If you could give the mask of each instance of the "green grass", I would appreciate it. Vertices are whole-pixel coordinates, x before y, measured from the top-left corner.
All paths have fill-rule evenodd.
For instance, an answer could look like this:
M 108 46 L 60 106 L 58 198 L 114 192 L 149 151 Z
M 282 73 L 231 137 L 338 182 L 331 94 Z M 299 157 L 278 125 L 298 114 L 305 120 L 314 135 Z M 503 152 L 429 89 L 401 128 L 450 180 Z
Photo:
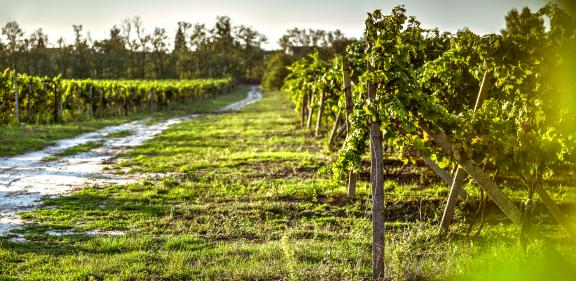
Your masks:
M 0 157 L 14 156 L 28 151 L 37 150 L 53 144 L 56 140 L 74 137 L 81 134 L 99 129 L 107 126 L 116 125 L 130 121 L 149 118 L 153 121 L 185 114 L 200 113 L 206 113 L 211 112 L 229 103 L 244 99 L 249 88 L 245 87 L 240 87 L 239 89 L 231 93 L 211 99 L 201 100 L 185 104 L 179 103 L 174 103 L 170 105 L 169 110 L 150 113 L 144 112 L 133 113 L 126 117 L 122 116 L 97 120 L 95 119 L 84 121 L 50 125 L 26 125 L 22 127 L 11 125 L 5 125 L 0 127 Z
M 134 134 L 134 132 L 130 130 L 124 130 L 120 131 L 107 134 L 105 137 L 105 138 L 110 139 L 117 138 L 121 138 L 130 136 Z
M 305 130 L 298 128 L 298 120 L 286 97 L 278 93 L 267 93 L 261 101 L 240 112 L 216 115 L 207 115 L 176 125 L 159 136 L 125 155 L 117 165 L 134 173 L 158 173 L 161 178 L 125 185 L 110 185 L 103 187 L 88 187 L 68 196 L 44 200 L 44 207 L 21 215 L 35 223 L 20 231 L 30 241 L 22 244 L 0 239 L 0 279 L 65 280 L 366 280 L 371 274 L 371 213 L 368 183 L 359 182 L 357 200 L 347 201 L 345 186 L 331 179 L 329 163 L 335 157 L 324 150 L 324 140 L 314 140 Z M 446 187 L 440 184 L 425 185 L 389 183 L 386 187 L 386 274 L 393 280 L 485 280 L 505 277 L 519 268 L 530 277 L 522 280 L 542 280 L 572 270 L 548 251 L 550 244 L 572 264 L 575 245 L 558 226 L 543 218 L 538 227 L 546 234 L 548 240 L 534 239 L 524 252 L 518 242 L 519 229 L 497 214 L 492 214 L 478 237 L 467 236 L 466 231 L 473 211 L 459 206 L 452 232 L 448 237 L 438 235 L 437 227 L 442 211 L 442 201 L 437 198 L 446 195 Z M 88 236 L 82 230 L 125 230 L 124 236 Z M 49 236 L 46 230 L 74 230 L 77 235 Z
M 62 158 L 63 157 L 76 155 L 80 153 L 87 152 L 102 146 L 103 142 L 104 141 L 91 141 L 84 144 L 77 145 L 69 148 L 61 152 L 57 153 L 53 155 L 47 156 L 41 159 L 41 160 L 46 162 L 51 161 L 56 161 Z

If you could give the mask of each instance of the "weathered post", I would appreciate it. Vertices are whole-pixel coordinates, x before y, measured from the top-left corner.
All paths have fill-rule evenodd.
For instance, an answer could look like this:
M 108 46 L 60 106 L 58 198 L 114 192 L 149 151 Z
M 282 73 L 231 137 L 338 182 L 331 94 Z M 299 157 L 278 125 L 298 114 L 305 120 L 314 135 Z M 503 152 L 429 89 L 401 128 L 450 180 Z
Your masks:
M 320 127 L 322 124 L 322 116 L 324 113 L 324 99 L 326 95 L 323 90 L 321 94 L 320 92 L 320 108 L 318 108 L 318 118 L 316 121 L 316 131 L 314 134 L 317 138 L 320 134 Z
M 334 123 L 331 132 L 329 140 L 329 147 L 332 147 L 336 139 L 336 138 L 338 131 L 339 126 L 342 120 L 342 114 L 340 110 L 337 113 L 335 122 Z
M 18 86 L 17 78 L 17 74 L 16 71 L 14 71 L 14 75 L 13 82 L 14 86 L 15 104 L 15 114 L 16 122 L 19 126 L 20 124 L 19 103 Z
M 380 126 L 380 121 L 378 116 L 370 116 L 370 137 L 372 176 L 371 174 L 372 186 L 372 219 L 373 223 L 372 238 L 372 268 L 374 280 L 382 280 L 384 277 L 384 252 L 385 248 L 384 239 L 384 195 L 383 186 L 384 182 L 383 165 L 382 138 L 382 134 Z M 373 82 L 369 82 L 368 87 L 368 97 L 372 102 L 376 102 L 376 93 L 377 87 Z M 373 71 L 372 65 L 368 63 L 368 71 Z
M 90 106 L 89 111 L 90 117 L 94 118 L 94 110 L 93 93 L 93 89 L 92 85 L 90 85 L 89 90 L 89 100 Z
M 454 211 L 458 198 L 461 193 L 463 182 L 465 178 L 464 172 L 459 165 L 455 173 L 451 187 L 450 193 L 446 204 L 441 223 L 440 231 L 444 232 L 448 230 L 451 223 L 454 215 Z M 474 110 L 475 112 L 481 106 L 484 99 L 487 93 L 489 87 L 488 82 L 489 82 L 488 71 L 485 71 L 481 84 L 475 105 Z
M 29 82 L 27 86 L 28 88 L 28 90 L 26 94 L 26 121 L 29 122 L 32 118 L 32 109 L 31 105 L 32 97 L 32 91 L 31 82 Z
M 99 116 L 102 120 L 104 116 L 104 98 L 103 89 L 99 89 L 100 108 Z
M 346 108 L 346 130 L 348 134 L 350 131 L 350 117 L 353 110 L 352 93 L 350 77 L 350 73 L 348 61 L 344 56 L 342 66 L 344 84 L 344 88 Z M 356 189 L 357 175 L 353 171 L 349 171 L 348 184 L 348 198 L 354 198 L 355 196 Z

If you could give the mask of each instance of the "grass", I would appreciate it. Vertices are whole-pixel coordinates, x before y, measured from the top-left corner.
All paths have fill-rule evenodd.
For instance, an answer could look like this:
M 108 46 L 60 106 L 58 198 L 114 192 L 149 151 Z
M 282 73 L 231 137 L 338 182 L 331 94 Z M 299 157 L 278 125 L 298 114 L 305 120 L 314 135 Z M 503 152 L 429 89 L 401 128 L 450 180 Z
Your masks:
M 118 116 L 99 120 L 95 119 L 61 124 L 31 125 L 20 126 L 6 125 L 0 127 L 0 157 L 5 157 L 14 156 L 29 151 L 41 149 L 49 145 L 53 145 L 56 140 L 74 137 L 81 134 L 99 129 L 107 126 L 116 125 L 130 121 L 138 120 L 146 118 L 151 118 L 151 122 L 162 119 L 185 114 L 202 113 L 209 113 L 229 103 L 241 100 L 245 97 L 248 90 L 248 87 L 240 87 L 239 89 L 231 93 L 211 99 L 201 100 L 184 104 L 180 103 L 174 103 L 170 105 L 168 110 L 150 113 L 144 112 L 133 113 L 126 117 L 122 116 Z
M 87 152 L 102 146 L 103 142 L 104 141 L 91 141 L 84 144 L 77 145 L 69 148 L 61 152 L 42 158 L 41 160 L 46 162 L 51 161 L 56 161 L 63 157 L 76 155 L 80 153 Z
M 125 185 L 109 185 L 102 187 L 88 187 L 68 196 L 46 199 L 42 208 L 21 215 L 34 223 L 18 232 L 30 241 L 21 244 L 0 238 L 0 279 L 57 280 L 366 280 L 371 275 L 371 225 L 369 187 L 365 181 L 359 183 L 357 200 L 347 201 L 344 184 L 332 181 L 328 164 L 334 156 L 324 149 L 324 140 L 310 138 L 308 132 L 298 127 L 298 120 L 286 97 L 278 93 L 266 93 L 263 100 L 240 112 L 199 117 L 177 125 L 125 155 L 117 165 L 135 174 L 158 173 L 161 178 Z M 547 239 L 533 239 L 525 252 L 518 242 L 519 229 L 497 214 L 491 214 L 479 237 L 466 236 L 466 231 L 473 211 L 459 205 L 451 235 L 447 237 L 438 235 L 437 227 L 442 211 L 440 196 L 445 196 L 446 187 L 438 183 L 421 185 L 388 181 L 386 187 L 386 274 L 392 280 L 511 280 L 507 273 L 530 280 L 553 279 L 571 273 L 575 247 L 566 234 L 542 214 L 538 227 L 546 233 Z M 126 233 L 121 236 L 93 236 L 82 233 L 88 230 L 120 230 Z M 76 235 L 50 236 L 46 230 L 73 230 Z M 565 258 L 557 259 L 551 245 Z
M 127 137 L 133 135 L 134 133 L 133 131 L 129 130 L 121 130 L 121 131 L 110 133 L 105 136 L 106 139 L 110 139 Z

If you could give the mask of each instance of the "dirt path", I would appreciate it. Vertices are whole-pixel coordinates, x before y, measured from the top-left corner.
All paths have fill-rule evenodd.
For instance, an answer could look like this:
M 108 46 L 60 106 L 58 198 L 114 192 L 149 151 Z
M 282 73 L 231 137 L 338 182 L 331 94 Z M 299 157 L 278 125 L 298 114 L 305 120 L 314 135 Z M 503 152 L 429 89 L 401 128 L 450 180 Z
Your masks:
M 136 179 L 125 176 L 107 173 L 103 170 L 104 164 L 120 153 L 140 145 L 166 130 L 171 126 L 202 115 L 191 115 L 187 116 L 168 119 L 149 125 L 146 119 L 115 126 L 106 127 L 98 131 L 84 134 L 74 138 L 60 140 L 53 146 L 40 150 L 8 158 L 0 158 L 0 236 L 24 224 L 17 213 L 31 210 L 31 209 L 40 205 L 42 198 L 63 195 L 87 184 L 126 183 Z M 102 145 L 96 149 L 70 156 L 64 156 L 55 161 L 46 161 L 42 160 L 75 146 L 94 141 L 101 141 Z M 260 99 L 262 95 L 257 87 L 252 87 L 246 98 L 241 101 L 231 104 L 217 111 L 217 113 L 238 110 Z M 115 138 L 106 138 L 110 134 L 124 131 L 130 131 L 131 135 Z

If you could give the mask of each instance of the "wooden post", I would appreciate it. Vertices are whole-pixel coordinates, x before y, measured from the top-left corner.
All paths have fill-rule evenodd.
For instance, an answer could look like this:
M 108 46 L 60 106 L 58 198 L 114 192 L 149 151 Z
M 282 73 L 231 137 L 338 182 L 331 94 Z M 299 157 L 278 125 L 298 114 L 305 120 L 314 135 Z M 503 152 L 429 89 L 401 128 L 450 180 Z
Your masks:
M 487 192 L 489 196 L 513 223 L 520 225 L 521 223 L 521 212 L 512 202 L 500 189 L 488 175 L 473 161 L 469 159 L 463 159 L 456 157 L 456 162 L 462 167 L 465 172 L 469 174 L 472 178 L 483 190 Z M 449 154 L 453 154 L 452 145 L 447 135 L 443 132 L 432 132 L 421 119 L 418 125 L 429 135 L 430 135 L 439 147 Z
M 149 111 L 152 112 L 153 110 L 153 100 L 155 92 L 153 90 L 149 90 L 147 98 L 147 102 L 149 107 Z M 202 98 L 207 100 L 209 92 L 206 92 L 205 95 L 207 95 Z
M 347 197 L 351 199 L 355 197 L 356 188 L 357 180 L 357 174 L 352 171 L 353 170 L 349 171 L 348 180 L 348 190 Z
M 522 226 L 522 213 L 519 209 L 484 171 L 473 160 L 467 159 L 456 158 L 456 161 L 489 196 L 492 200 L 514 224 Z M 545 191 L 541 185 L 537 185 L 536 190 L 546 206 L 567 230 L 573 239 L 575 239 L 576 231 L 552 200 Z M 422 129 L 431 136 L 441 149 L 450 154 L 454 153 L 451 150 L 452 144 L 445 133 L 441 132 L 433 132 L 427 127 L 425 123 L 420 120 L 419 124 Z M 530 227 L 531 233 L 540 237 L 543 237 L 536 229 Z M 555 252 L 554 248 L 550 248 Z
M 310 129 L 312 121 L 313 113 L 313 108 L 312 108 L 314 100 L 314 95 L 310 95 L 308 107 L 308 115 L 307 126 L 306 124 L 307 129 Z
M 306 117 L 307 99 L 307 94 L 304 94 L 302 98 L 301 111 L 301 124 L 303 128 L 306 123 Z
M 459 161 L 461 166 L 474 180 L 478 184 L 487 192 L 490 197 L 495 203 L 508 217 L 513 223 L 520 225 L 521 223 L 521 212 L 517 206 L 513 204 L 513 203 L 485 172 L 475 163 L 471 160 L 466 160 L 464 161 Z
M 449 185 L 453 185 L 454 181 L 452 177 L 447 171 L 443 169 L 431 159 L 429 157 L 423 156 L 424 157 L 420 157 L 425 163 L 428 166 L 444 181 Z M 458 195 L 460 199 L 465 200 L 469 198 L 469 196 L 465 190 L 461 188 L 460 187 L 460 192 Z
M 561 225 L 564 227 L 572 238 L 572 239 L 576 239 L 576 230 L 571 222 L 567 219 L 566 215 L 562 212 L 545 190 L 541 184 L 536 184 L 536 192 L 540 197 L 547 208 Z
M 100 108 L 99 116 L 102 120 L 104 116 L 104 98 L 103 89 L 99 89 Z
M 317 119 L 315 133 L 315 137 L 318 137 L 319 135 L 321 125 L 322 121 L 323 114 L 324 108 L 324 103 L 325 95 L 324 91 L 321 92 L 320 103 Z
M 54 95 L 53 114 L 53 119 L 55 123 L 58 123 L 59 121 L 59 112 L 58 114 L 59 106 L 59 100 L 60 98 L 58 90 L 55 83 L 53 83 L 53 91 Z
M 451 184 L 451 188 L 449 196 L 446 204 L 441 223 L 441 231 L 445 231 L 448 230 L 453 218 L 455 207 L 459 196 L 463 191 L 462 187 L 461 187 L 466 176 L 463 170 L 457 169 L 455 175 Z
M 124 90 L 124 101 L 123 99 L 124 115 L 127 116 L 128 116 L 128 106 L 127 91 L 129 90 L 125 89 Z
M 131 111 L 134 112 L 137 110 L 137 104 L 139 103 L 139 99 L 140 93 L 139 91 L 133 88 L 130 91 L 131 97 L 129 98 L 133 101 L 132 104 Z
M 61 83 L 60 81 L 57 85 L 58 92 L 59 98 L 59 119 L 62 123 L 64 119 L 63 116 L 64 115 L 63 108 L 63 103 L 62 92 Z
M 90 107 L 89 109 L 90 117 L 94 118 L 94 110 L 93 93 L 93 88 L 90 84 L 89 91 L 89 97 Z
M 18 86 L 17 81 L 17 74 L 15 70 L 14 75 L 13 81 L 14 85 L 15 105 L 15 114 L 16 122 L 18 125 L 19 127 L 20 123 L 19 104 Z
M 384 193 L 383 188 L 384 180 L 383 167 L 382 134 L 380 126 L 380 121 L 378 116 L 372 116 L 370 122 L 371 163 L 372 169 L 372 199 L 373 203 L 372 210 L 372 219 L 373 223 L 372 236 L 372 262 L 373 280 L 382 280 L 384 277 L 384 252 L 385 248 L 384 239 Z M 370 82 L 368 88 L 368 96 L 371 101 L 375 101 L 376 97 L 376 85 Z M 368 71 L 372 71 L 372 67 L 370 63 L 368 65 Z
M 336 138 L 339 125 L 341 122 L 342 118 L 340 110 L 337 112 L 337 116 L 333 126 L 331 132 L 329 140 L 329 147 L 332 147 L 334 143 Z
M 346 123 L 345 121 L 346 128 L 346 132 L 349 133 L 350 131 L 350 117 L 353 111 L 352 91 L 351 86 L 350 73 L 348 61 L 346 57 L 342 57 L 342 67 L 344 86 L 345 99 L 346 109 Z M 354 198 L 355 196 L 357 179 L 357 175 L 351 170 L 348 177 L 348 198 Z
M 458 166 L 455 173 L 454 178 L 449 195 L 442 218 L 440 231 L 443 232 L 448 231 L 448 230 L 453 218 L 458 196 L 461 193 L 463 181 L 465 177 L 461 168 Z M 483 77 L 477 97 L 475 104 L 474 111 L 477 111 L 482 104 L 484 100 L 487 93 L 489 87 L 488 82 L 489 82 L 488 71 L 485 71 Z
M 28 86 L 28 90 L 26 94 L 26 119 L 29 123 L 32 118 L 32 110 L 31 105 L 32 97 L 31 82 L 29 82 L 27 86 Z
M 83 96 L 84 92 L 83 91 L 84 89 L 80 86 L 78 84 L 77 89 L 77 100 L 79 104 L 82 101 L 84 101 Z M 80 113 L 79 111 L 78 113 Z
M 348 133 L 350 130 L 350 115 L 352 114 L 353 110 L 353 106 L 351 86 L 350 75 L 348 60 L 344 56 L 342 59 L 342 68 L 343 74 L 345 99 L 346 109 L 346 128 Z

